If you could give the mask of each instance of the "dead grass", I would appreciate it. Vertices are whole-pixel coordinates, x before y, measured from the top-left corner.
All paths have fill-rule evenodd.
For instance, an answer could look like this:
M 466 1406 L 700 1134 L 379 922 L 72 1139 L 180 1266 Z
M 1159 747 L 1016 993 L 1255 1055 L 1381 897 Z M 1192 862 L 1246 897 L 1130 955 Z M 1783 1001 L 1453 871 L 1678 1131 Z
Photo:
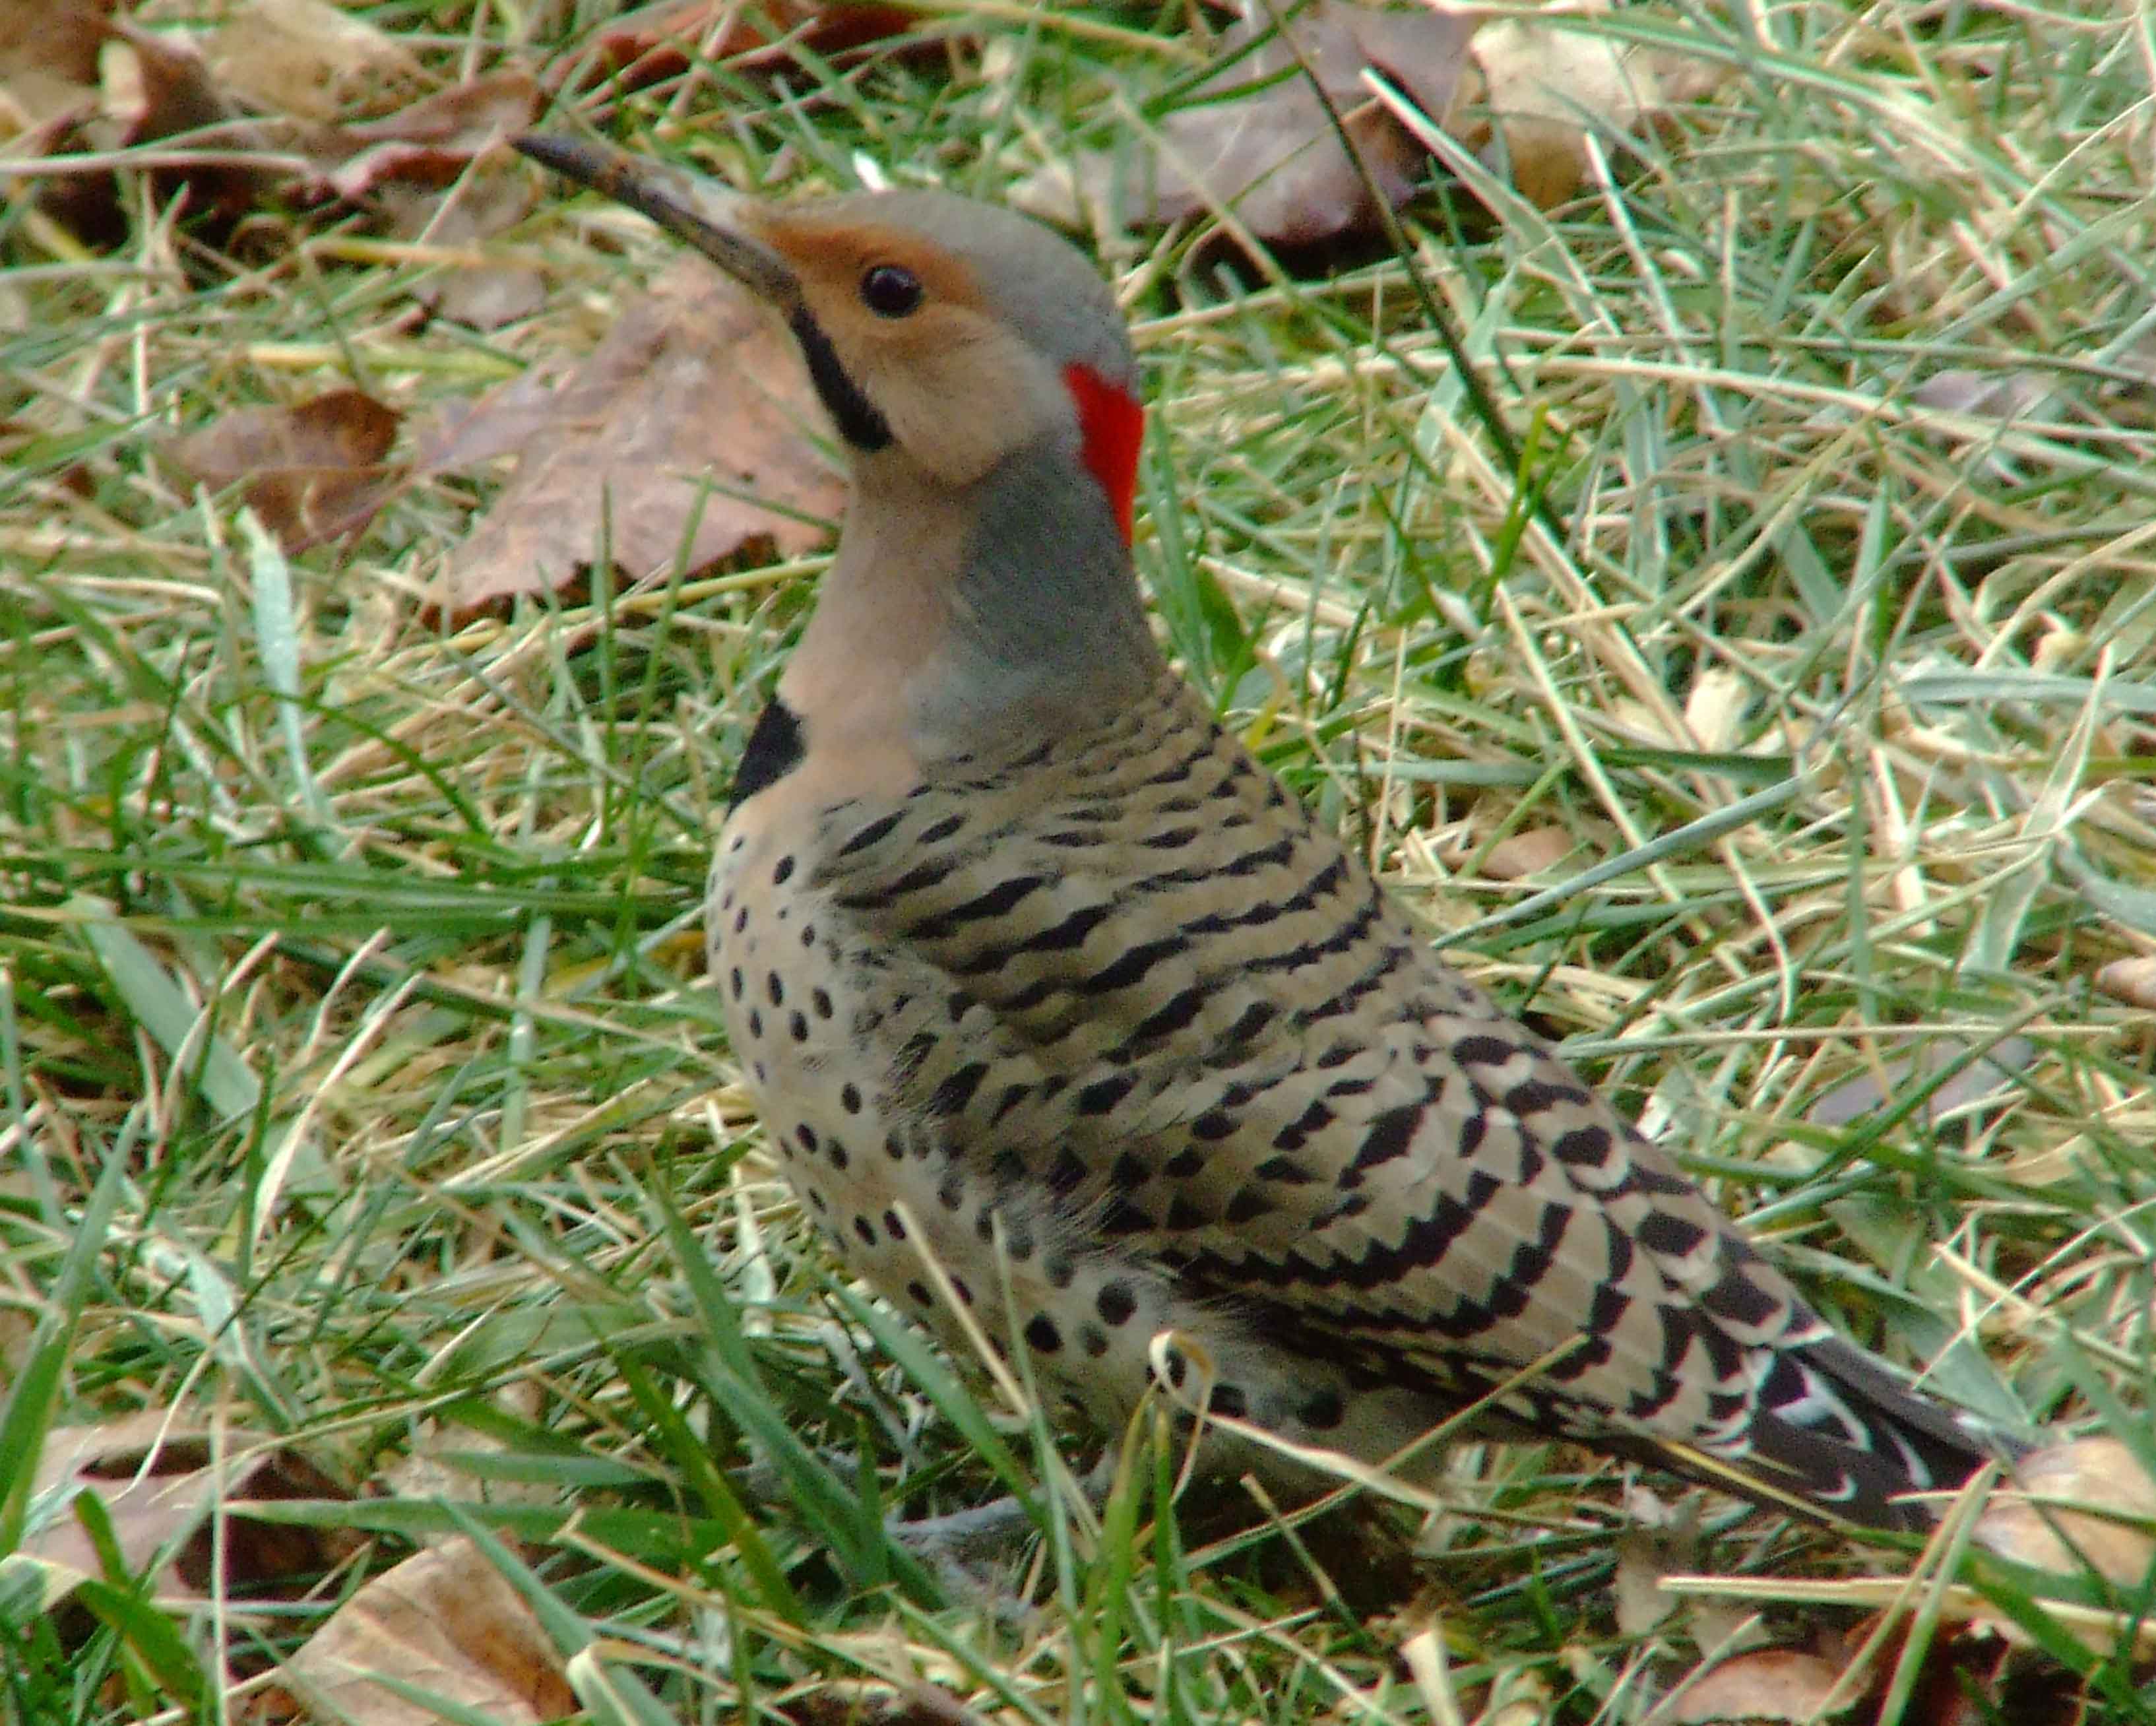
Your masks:
M 10 205 L 0 363 L 13 445 L 0 489 L 0 1055 L 5 1064 L 6 1358 L 16 1384 L 100 1171 L 126 1165 L 45 1418 L 85 1422 L 163 1404 L 312 1451 L 382 1493 L 342 1513 L 398 1542 L 454 1523 L 408 1471 L 422 1458 L 526 1549 L 539 1580 L 683 1719 L 921 1675 L 1007 1719 L 1424 1719 L 1509 1694 L 1565 1719 L 1645 1720 L 1686 1644 L 1621 1634 L 1608 1605 L 1625 1474 L 1558 1449 L 1462 1450 L 1415 1604 L 1371 1620 L 1299 1540 L 1184 1542 L 1152 1508 L 1175 1459 L 1143 1451 L 1100 1534 L 1068 1494 L 1051 1494 L 1038 1612 L 1010 1621 L 908 1571 L 875 1532 L 883 1509 L 963 1506 L 993 1490 L 988 1430 L 1039 1480 L 1047 1418 L 951 1385 L 831 1283 L 761 1148 L 699 979 L 698 887 L 730 764 L 810 597 L 816 564 L 649 581 L 448 629 L 414 600 L 489 489 L 443 481 L 398 501 L 348 558 L 251 546 L 227 500 L 187 495 L 151 459 L 157 439 L 243 406 L 357 382 L 414 414 L 516 372 L 633 294 L 665 254 L 644 236 L 603 254 L 547 204 L 510 242 L 554 272 L 553 306 L 492 340 L 407 316 L 424 260 L 356 262 L 326 218 L 258 227 L 228 265 L 141 201 L 125 248 L 92 257 Z M 1450 305 L 1529 452 L 1525 472 L 1496 463 L 1390 258 L 1309 281 L 1238 278 L 1184 231 L 1116 258 L 1157 408 L 1143 475 L 1142 564 L 1174 650 L 1277 773 L 1351 833 L 1472 972 L 1625 1100 L 1855 1334 L 1987 1415 L 2088 1425 L 2107 1392 L 2145 1447 L 2156 1130 L 2149 1014 L 2094 986 L 2107 962 L 2156 951 L 2156 150 L 2148 23 L 2101 0 L 2057 4 L 1743 8 L 1741 23 L 1628 10 L 1633 37 L 1708 39 L 1737 75 L 1559 211 L 1435 188 L 1416 208 L 1414 268 Z M 983 13 L 1015 68 L 994 91 L 937 64 L 639 94 L 609 123 L 622 137 L 792 193 L 850 182 L 856 158 L 992 196 L 1164 73 L 1099 18 Z M 1715 1513 L 1705 1562 L 1739 1575 L 1911 1568 L 1763 1516 Z M 28 1649 L 9 1674 L 11 1718 L 117 1718 L 95 1680 L 124 1661 L 110 1631 L 73 1678 Z M 380 9 L 444 68 L 506 28 L 454 3 Z M 1558 865 L 1526 881 L 1484 872 L 1498 841 L 1553 829 Z M 2126 1661 L 2087 1657 L 2103 1720 L 2148 1717 Z M 713 1522 L 726 1490 L 747 1501 L 785 1593 Z M 1451 1660 L 1404 1676 L 1394 1651 L 1436 1613 Z M 1971 411 L 1967 375 L 2023 384 L 2019 418 Z M 541 1539 L 578 1505 L 596 1516 L 567 1546 Z

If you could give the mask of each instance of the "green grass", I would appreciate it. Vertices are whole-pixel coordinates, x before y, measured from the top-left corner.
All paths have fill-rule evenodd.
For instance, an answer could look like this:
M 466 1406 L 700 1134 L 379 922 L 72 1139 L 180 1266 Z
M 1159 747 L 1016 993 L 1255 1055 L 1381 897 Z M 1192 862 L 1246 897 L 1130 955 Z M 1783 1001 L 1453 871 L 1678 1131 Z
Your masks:
M 655 237 L 593 249 L 553 187 L 509 244 L 555 272 L 549 311 L 490 338 L 402 318 L 421 264 L 341 262 L 330 240 L 365 218 L 288 212 L 239 236 L 229 262 L 145 213 L 116 254 L 69 252 L 17 201 L 0 218 L 13 321 L 0 336 L 13 452 L 0 477 L 1 1532 L 19 1527 L 33 1434 L 159 1405 L 307 1451 L 370 1497 L 320 1514 L 379 1536 L 323 1588 L 330 1602 L 422 1539 L 475 1523 L 516 1538 L 555 1636 L 603 1716 L 602 1670 L 687 1721 L 793 1710 L 921 1675 L 1006 1722 L 1430 1720 L 1521 1694 L 1569 1721 L 1644 1719 L 1689 1653 L 1620 1634 L 1609 1604 L 1626 1473 L 1562 1448 L 1460 1450 L 1413 1596 L 1363 1590 L 1323 1531 L 1163 1515 L 1181 1459 L 1141 1435 L 1098 1525 L 1067 1484 L 1093 1452 L 1019 1395 L 961 1374 L 832 1277 L 764 1153 L 700 977 L 699 887 L 730 764 L 811 598 L 816 567 L 647 580 L 450 628 L 413 599 L 492 488 L 439 481 L 398 500 L 348 558 L 253 547 L 229 499 L 188 496 L 151 456 L 157 439 L 245 406 L 357 383 L 414 414 L 588 341 L 668 256 Z M 1360 844 L 1474 974 L 1640 1114 L 1849 1332 L 1988 1413 L 2087 1427 L 2107 1417 L 2146 1451 L 2156 1143 L 2149 1015 L 2092 987 L 2107 961 L 2156 950 L 2156 213 L 2150 200 L 2152 28 L 2108 0 L 1946 4 L 1620 13 L 1627 39 L 1703 40 L 1732 76 L 1576 201 L 1548 213 L 1434 181 L 1409 217 L 1414 250 L 1305 280 L 1232 272 L 1189 230 L 1115 254 L 1156 410 L 1143 469 L 1140 559 L 1173 651 L 1276 773 Z M 983 84 L 975 55 L 641 91 L 604 116 L 610 135 L 788 196 L 852 184 L 857 160 L 988 196 L 1149 108 L 1183 64 L 1158 50 L 1181 7 L 985 18 L 1006 74 Z M 203 1623 L 144 1610 L 120 1590 L 71 1653 L 49 1629 L 0 1643 L 0 1719 L 117 1720 L 217 1687 Z M 1025 1616 L 953 1595 L 882 1538 L 883 1514 L 962 1508 L 1017 1482 L 1048 1526 Z M 1713 1503 L 1704 1565 L 1752 1579 L 1908 1572 L 1915 1561 Z M 1993 1104 L 1940 1124 L 1907 1082 L 1844 1122 L 1813 1114 L 1838 1084 L 1913 1056 L 1953 1064 L 2008 1035 L 2021 1050 Z M 517 42 L 511 9 L 415 3 L 371 8 L 441 73 Z M 1409 286 L 1410 266 L 1450 307 L 1527 454 L 1522 472 L 1495 456 Z M 2010 425 L 1917 407 L 1911 390 L 1950 367 L 2034 376 L 2045 402 Z M 1568 841 L 1564 862 L 1530 882 L 1483 874 L 1496 841 L 1547 828 Z M 2103 1721 L 2156 1718 L 2124 1656 L 2088 1657 Z M 1434 1619 L 1450 1674 L 1396 1652 Z M 289 1649 L 305 1630 L 264 1616 L 241 1639 Z

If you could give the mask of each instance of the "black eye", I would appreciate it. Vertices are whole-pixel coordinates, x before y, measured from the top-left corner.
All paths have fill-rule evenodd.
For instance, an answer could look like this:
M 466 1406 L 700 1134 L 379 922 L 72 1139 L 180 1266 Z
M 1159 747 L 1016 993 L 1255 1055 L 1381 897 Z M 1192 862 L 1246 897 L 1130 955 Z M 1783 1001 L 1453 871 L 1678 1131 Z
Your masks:
M 879 265 L 870 269 L 861 279 L 860 291 L 863 302 L 878 316 L 893 319 L 907 316 L 920 307 L 925 294 L 920 280 L 910 270 L 895 265 Z

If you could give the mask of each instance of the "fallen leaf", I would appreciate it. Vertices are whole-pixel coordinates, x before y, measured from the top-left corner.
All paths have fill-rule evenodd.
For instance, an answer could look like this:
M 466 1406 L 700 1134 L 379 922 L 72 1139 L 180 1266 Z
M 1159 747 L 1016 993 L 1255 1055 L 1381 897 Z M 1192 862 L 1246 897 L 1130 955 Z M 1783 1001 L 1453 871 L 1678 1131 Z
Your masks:
M 264 176 L 230 159 L 233 152 L 259 143 L 259 134 L 220 94 L 198 47 L 185 33 L 151 31 L 105 15 L 109 8 L 94 0 L 66 0 L 49 8 L 30 0 L 0 0 L 0 136 L 12 136 L 16 157 L 53 157 L 55 172 L 38 190 L 42 208 L 92 244 L 117 244 L 127 226 L 112 174 L 67 172 L 66 153 L 79 149 L 100 152 L 180 137 L 185 141 L 177 161 L 169 151 L 152 181 L 161 200 L 186 188 L 194 208 L 230 218 L 251 203 Z M 184 149 L 199 144 L 206 159 L 187 163 Z
M 1451 129 L 1464 145 L 1509 170 L 1512 185 L 1529 200 L 1543 208 L 1563 202 L 1584 182 L 1589 161 L 1584 141 L 1590 126 L 1604 135 L 1633 132 L 1717 87 L 1725 74 L 1718 65 L 1704 59 L 1636 49 L 1566 25 L 1566 21 L 1608 12 L 1609 0 L 1563 0 L 1533 17 L 1510 17 L 1489 23 L 1475 39 L 1471 52 L 1480 76 L 1480 90 L 1462 90 L 1462 121 Z
M 2114 960 L 2100 968 L 2093 979 L 2095 989 L 2128 1004 L 2145 1009 L 2156 1010 L 2156 956 L 2134 956 Z
M 788 335 L 744 292 L 696 258 L 670 265 L 642 299 L 625 308 L 598 347 L 566 379 L 527 374 L 423 439 L 419 467 L 429 473 L 465 468 L 514 451 L 520 465 L 485 521 L 452 552 L 441 583 L 442 605 L 454 615 L 520 593 L 559 589 L 605 545 L 633 579 L 670 565 L 685 552 L 692 570 L 737 554 L 757 540 L 793 555 L 823 543 L 845 499 L 845 482 L 810 434 L 824 419 Z
M 1944 1037 L 1928 1041 L 1918 1053 L 1885 1062 L 1877 1071 L 1864 1071 L 1834 1087 L 1805 1110 L 1807 1120 L 1819 1126 L 1840 1128 L 1858 1120 L 1969 1055 L 1969 1045 L 1955 1038 Z M 1935 1128 L 1963 1112 L 2000 1106 L 2021 1094 L 2019 1081 L 2035 1061 L 2036 1048 L 2028 1039 L 2010 1036 L 1992 1045 L 1931 1093 L 1920 1111 L 1922 1120 Z
M 1822 1712 L 1844 1675 L 1844 1666 L 1819 1655 L 1784 1647 L 1743 1652 L 1722 1662 L 1674 1695 L 1665 1718 L 1680 1726 L 1723 1726 L 1723 1723 L 1797 1723 L 1840 1718 L 1864 1698 L 1861 1686 L 1830 1712 Z
M 324 0 L 248 0 L 228 13 L 208 41 L 206 56 L 217 82 L 264 110 L 321 121 L 393 106 L 423 89 L 424 74 L 412 50 L 374 25 Z
M 2024 1564 L 2073 1575 L 2090 1568 L 2121 1587 L 2137 1587 L 2148 1580 L 2156 1560 L 2156 1487 L 2128 1447 L 2116 1438 L 2097 1437 L 2051 1446 L 2020 1458 L 2012 1471 L 2010 1485 L 1995 1488 L 1979 1518 L 1974 1537 L 1995 1553 Z
M 1397 208 L 1409 196 L 1427 152 L 1363 85 L 1363 71 L 1373 68 L 1404 90 L 1428 115 L 1442 122 L 1480 18 L 1467 12 L 1379 13 L 1338 0 L 1317 0 L 1276 28 L 1269 0 L 1245 0 L 1240 18 L 1223 33 L 1221 64 L 1159 127 L 1158 144 L 1086 156 L 1037 174 L 1014 191 L 1012 201 L 1052 220 L 1111 228 L 1167 223 L 1210 208 L 1227 208 L 1255 237 L 1277 245 L 1310 245 L 1376 229 L 1383 204 Z M 1343 148 L 1326 103 L 1335 108 L 1363 168 Z
M 2051 392 L 2051 381 L 2037 372 L 2020 369 L 1979 371 L 1966 368 L 1946 368 L 1926 378 L 1910 392 L 1910 400 L 1917 405 L 1948 413 L 2005 422 L 2021 418 L 2043 403 Z
M 1979 1626 L 1939 1637 L 1928 1651 L 1902 1720 L 1923 1726 L 2077 1726 L 2086 1713 L 2087 1695 L 2052 1662 Z
M 453 187 L 445 202 L 414 187 L 396 186 L 383 188 L 398 236 L 439 247 L 470 249 L 520 222 L 531 207 L 534 193 L 529 176 L 505 166 L 491 168 L 476 166 Z M 495 261 L 444 266 L 432 272 L 413 288 L 413 295 L 440 317 L 477 329 L 491 330 L 531 315 L 546 301 L 546 276 L 537 265 L 509 257 Z
M 98 80 L 100 50 L 110 33 L 110 0 L 0 0 L 0 135 L 14 137 L 90 111 Z
M 511 69 L 484 76 L 432 95 L 380 120 L 339 128 L 321 146 L 325 157 L 344 152 L 343 159 L 322 171 L 323 182 L 336 197 L 355 201 L 386 180 L 439 186 L 455 179 L 479 156 L 530 125 L 542 98 L 538 85 L 528 73 Z
M 403 1561 L 356 1590 L 286 1664 L 281 1675 L 295 1691 L 351 1726 L 433 1726 L 444 1714 L 382 1682 L 386 1677 L 508 1726 L 531 1726 L 572 1715 L 578 1708 L 559 1656 L 529 1605 L 476 1546 L 461 1537 Z
M 1719 752 L 1735 750 L 1740 744 L 1740 722 L 1752 697 L 1748 681 L 1733 668 L 1712 665 L 1697 671 L 1685 700 L 1684 721 L 1702 749 Z
M 200 47 L 184 35 L 156 33 L 121 20 L 114 23 L 99 58 L 105 116 L 121 127 L 121 144 L 129 146 L 201 131 L 236 119 L 236 111 L 218 89 Z M 244 139 L 235 132 L 218 138 L 212 147 L 227 152 Z M 244 176 L 245 170 L 222 168 L 220 174 Z
M 861 3 L 861 0 L 765 0 L 761 5 L 744 6 L 740 0 L 660 0 L 624 13 L 548 65 L 544 80 L 550 90 L 606 81 L 613 90 L 625 92 L 681 73 L 697 63 L 729 62 L 736 69 L 794 64 L 803 51 L 824 59 L 842 58 L 914 28 L 921 22 L 913 9 L 904 5 Z
M 940 1685 L 916 1682 L 895 1690 L 871 1681 L 848 1686 L 829 1684 L 773 1703 L 772 1712 L 798 1726 L 987 1726 L 984 1718 Z
M 1625 1493 L 1626 1523 L 1618 1537 L 1613 1595 L 1619 1632 L 1627 1637 L 1644 1637 L 1678 1609 L 1680 1600 L 1662 1585 L 1666 1575 L 1697 1571 L 1699 1563 L 1698 1500 L 1688 1497 L 1674 1510 L 1648 1488 L 1635 1483 Z
M 1562 864 L 1573 851 L 1576 845 L 1570 833 L 1562 827 L 1549 825 L 1525 830 L 1512 835 L 1491 846 L 1483 859 L 1481 873 L 1489 880 L 1510 881 L 1523 879 Z
M 360 390 L 337 389 L 295 406 L 246 408 L 166 445 L 162 455 L 182 473 L 216 492 L 244 481 L 245 499 L 289 552 L 362 531 L 385 501 L 398 476 L 385 462 L 401 416 Z
M 73 1504 L 84 1493 L 95 1493 L 108 1514 L 123 1564 L 133 1576 L 165 1556 L 153 1582 L 161 1598 L 189 1600 L 208 1598 L 220 1550 L 228 1590 L 290 1599 L 357 1548 L 360 1537 L 344 1532 L 270 1522 L 234 1510 L 213 1529 L 209 1518 L 220 1503 L 346 1497 L 350 1495 L 297 1452 L 277 1447 L 218 1467 L 210 1436 L 198 1429 L 172 1425 L 167 1410 L 150 1409 L 103 1426 L 52 1429 L 46 1436 L 29 1502 L 34 1511 L 18 1551 L 74 1575 L 100 1576 L 103 1567 Z

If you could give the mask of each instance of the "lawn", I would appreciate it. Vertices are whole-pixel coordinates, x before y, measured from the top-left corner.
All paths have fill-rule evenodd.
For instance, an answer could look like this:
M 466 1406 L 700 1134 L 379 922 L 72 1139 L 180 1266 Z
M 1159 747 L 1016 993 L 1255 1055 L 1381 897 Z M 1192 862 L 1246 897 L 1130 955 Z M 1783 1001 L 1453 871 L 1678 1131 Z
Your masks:
M 1240 1486 L 1189 1483 L 1164 1425 L 1142 1417 L 1098 1516 L 1072 1484 L 1100 1448 L 1015 1379 L 937 1354 L 828 1263 L 767 1155 L 702 975 L 701 886 L 735 760 L 813 598 L 824 551 L 626 569 L 470 611 L 436 604 L 450 554 L 494 509 L 500 470 L 421 478 L 351 541 L 291 551 L 164 457 L 172 439 L 250 408 L 358 388 L 404 414 L 401 460 L 429 415 L 597 343 L 674 256 L 652 229 L 528 169 L 537 203 L 504 234 L 457 249 L 398 238 L 380 206 L 266 195 L 222 225 L 159 203 L 149 174 L 123 170 L 115 228 L 88 238 L 9 178 L 0 238 L 0 1552 L 56 1513 L 31 1490 L 40 1434 L 150 1420 L 207 1436 L 211 1504 L 259 1456 L 295 1452 L 331 1482 L 290 1516 L 346 1534 L 300 1605 L 107 1562 L 78 1624 L 0 1569 L 0 1721 L 276 1718 L 274 1663 L 415 1545 L 478 1531 L 594 1718 L 840 1722 L 925 1679 L 999 1723 L 1640 1721 L 1754 1605 L 1777 1641 L 1831 1652 L 1894 1594 L 1919 1626 L 1896 1713 L 1931 1639 L 1958 1635 L 1947 1580 L 1989 1587 L 2091 1691 L 2092 1721 L 2156 1718 L 2127 1649 L 2082 1646 L 1955 1541 L 1875 1547 L 1559 1446 L 1460 1446 L 1435 1507 L 1378 1503 L 1299 1526 Z M 1204 216 L 1105 242 L 1152 405 L 1137 551 L 1164 640 L 1229 723 L 1424 917 L 1449 956 L 1619 1098 L 1845 1331 L 1983 1415 L 2156 1447 L 2149 1385 L 2156 1107 L 2156 17 L 2113 1 L 1625 7 L 1603 39 L 1686 52 L 1722 76 L 1637 133 L 1598 132 L 1580 189 L 1545 209 L 1458 145 L 1426 171 L 1394 236 L 1253 264 Z M 790 199 L 883 178 L 993 198 L 1185 102 L 1204 49 L 1184 8 L 951 5 L 957 39 L 921 54 L 696 65 L 637 89 L 568 85 L 547 120 Z M 355 8 L 441 85 L 574 47 L 605 8 L 398 0 Z M 965 1586 L 885 1538 L 883 1518 L 963 1509 L 1014 1486 L 1033 1497 L 1045 1536 L 989 1587 Z M 543 270 L 543 304 L 485 332 L 418 312 L 413 294 L 476 248 Z M 1650 1629 L 1630 1595 L 1661 1564 L 1640 1525 L 1679 1501 L 1700 1527 L 1680 1566 L 1734 1581 Z M 1499 422 L 1479 412 L 1432 314 L 1442 306 Z M 140 16 L 161 30 L 210 16 L 163 0 Z

